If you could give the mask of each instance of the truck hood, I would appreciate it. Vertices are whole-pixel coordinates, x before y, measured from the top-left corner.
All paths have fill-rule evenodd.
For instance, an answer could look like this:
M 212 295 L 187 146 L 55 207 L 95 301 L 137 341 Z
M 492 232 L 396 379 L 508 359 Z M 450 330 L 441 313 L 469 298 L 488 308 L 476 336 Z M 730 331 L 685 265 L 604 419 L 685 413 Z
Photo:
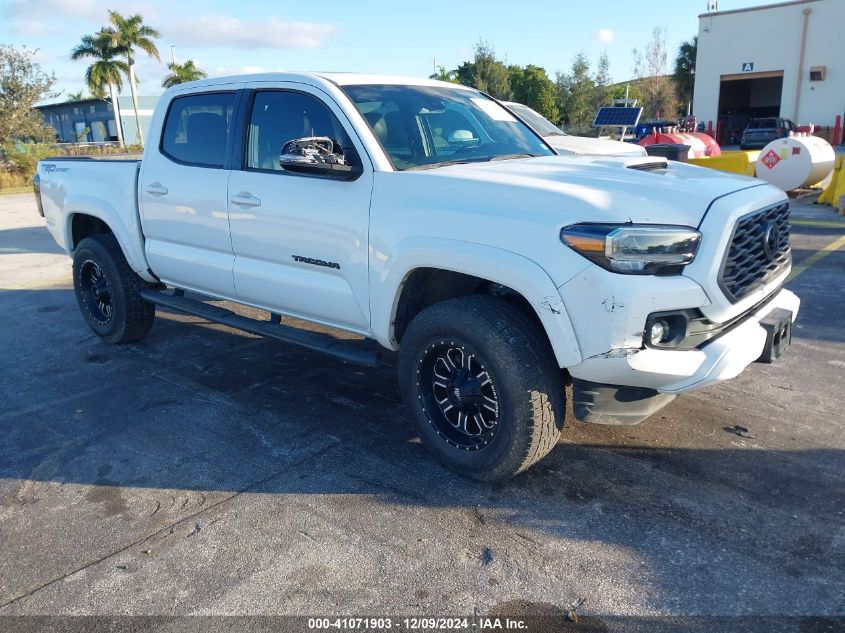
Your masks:
M 585 157 L 553 156 L 452 165 L 416 172 L 434 177 L 463 181 L 444 188 L 454 194 L 489 201 L 488 208 L 513 209 L 514 204 L 530 213 L 540 213 L 544 210 L 575 210 L 581 221 L 663 223 L 698 227 L 712 201 L 727 194 L 752 187 L 767 186 L 759 180 L 654 157 Z
M 565 135 L 544 136 L 545 141 L 555 149 L 560 155 L 624 156 L 646 156 L 646 150 L 639 145 L 612 140 Z

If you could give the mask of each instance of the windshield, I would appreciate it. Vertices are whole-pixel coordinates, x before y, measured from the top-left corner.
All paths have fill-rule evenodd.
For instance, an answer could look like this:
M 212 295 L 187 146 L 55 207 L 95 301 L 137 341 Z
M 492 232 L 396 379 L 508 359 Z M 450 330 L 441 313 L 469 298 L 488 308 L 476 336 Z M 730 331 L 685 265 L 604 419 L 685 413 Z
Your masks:
M 550 156 L 555 155 L 540 138 L 508 111 L 489 98 L 474 90 L 443 87 L 392 85 L 351 85 L 342 87 L 367 122 L 397 170 L 434 167 L 458 163 L 487 161 L 532 156 Z
M 751 121 L 748 125 L 748 129 L 772 129 L 777 127 L 777 123 L 776 119 L 767 118 L 765 119 L 755 119 Z
M 538 133 L 542 136 L 551 136 L 566 135 L 550 121 L 529 107 L 522 104 L 514 103 L 506 103 L 506 106 L 522 119 Z

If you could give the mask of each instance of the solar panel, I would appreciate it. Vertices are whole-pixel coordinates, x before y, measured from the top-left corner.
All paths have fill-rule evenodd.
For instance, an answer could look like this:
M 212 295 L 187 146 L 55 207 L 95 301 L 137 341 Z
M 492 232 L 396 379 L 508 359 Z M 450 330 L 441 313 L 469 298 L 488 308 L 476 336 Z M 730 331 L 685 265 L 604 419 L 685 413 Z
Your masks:
M 643 110 L 642 108 L 630 107 L 601 107 L 598 111 L 593 126 L 596 127 L 614 126 L 623 127 L 633 127 L 637 125 Z

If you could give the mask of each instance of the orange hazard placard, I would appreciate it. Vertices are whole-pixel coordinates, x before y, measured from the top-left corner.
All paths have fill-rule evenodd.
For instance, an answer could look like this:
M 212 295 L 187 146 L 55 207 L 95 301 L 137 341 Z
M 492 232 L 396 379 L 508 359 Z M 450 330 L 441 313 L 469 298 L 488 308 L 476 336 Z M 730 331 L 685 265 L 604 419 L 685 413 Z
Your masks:
M 779 155 L 772 149 L 761 158 L 761 161 L 766 167 L 770 169 L 774 168 L 781 159 Z

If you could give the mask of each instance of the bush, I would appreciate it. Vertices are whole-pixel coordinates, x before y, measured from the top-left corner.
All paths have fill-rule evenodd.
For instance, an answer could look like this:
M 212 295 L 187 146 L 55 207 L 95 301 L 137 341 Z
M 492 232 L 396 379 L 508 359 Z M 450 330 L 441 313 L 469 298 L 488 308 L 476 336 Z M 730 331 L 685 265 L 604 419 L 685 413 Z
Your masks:
M 17 143 L 0 146 L 0 189 L 24 186 L 30 185 L 35 173 L 38 161 L 48 157 L 63 156 L 111 155 L 140 153 L 144 150 L 141 145 L 128 146 L 124 149 L 113 145 L 57 145 L 45 143 Z
M 32 184 L 32 180 L 20 174 L 0 171 L 0 190 L 27 187 Z
M 38 161 L 49 156 L 57 154 L 50 144 L 27 143 L 0 146 L 6 164 L 4 169 L 7 173 L 17 175 L 31 179 L 35 173 L 36 168 Z

